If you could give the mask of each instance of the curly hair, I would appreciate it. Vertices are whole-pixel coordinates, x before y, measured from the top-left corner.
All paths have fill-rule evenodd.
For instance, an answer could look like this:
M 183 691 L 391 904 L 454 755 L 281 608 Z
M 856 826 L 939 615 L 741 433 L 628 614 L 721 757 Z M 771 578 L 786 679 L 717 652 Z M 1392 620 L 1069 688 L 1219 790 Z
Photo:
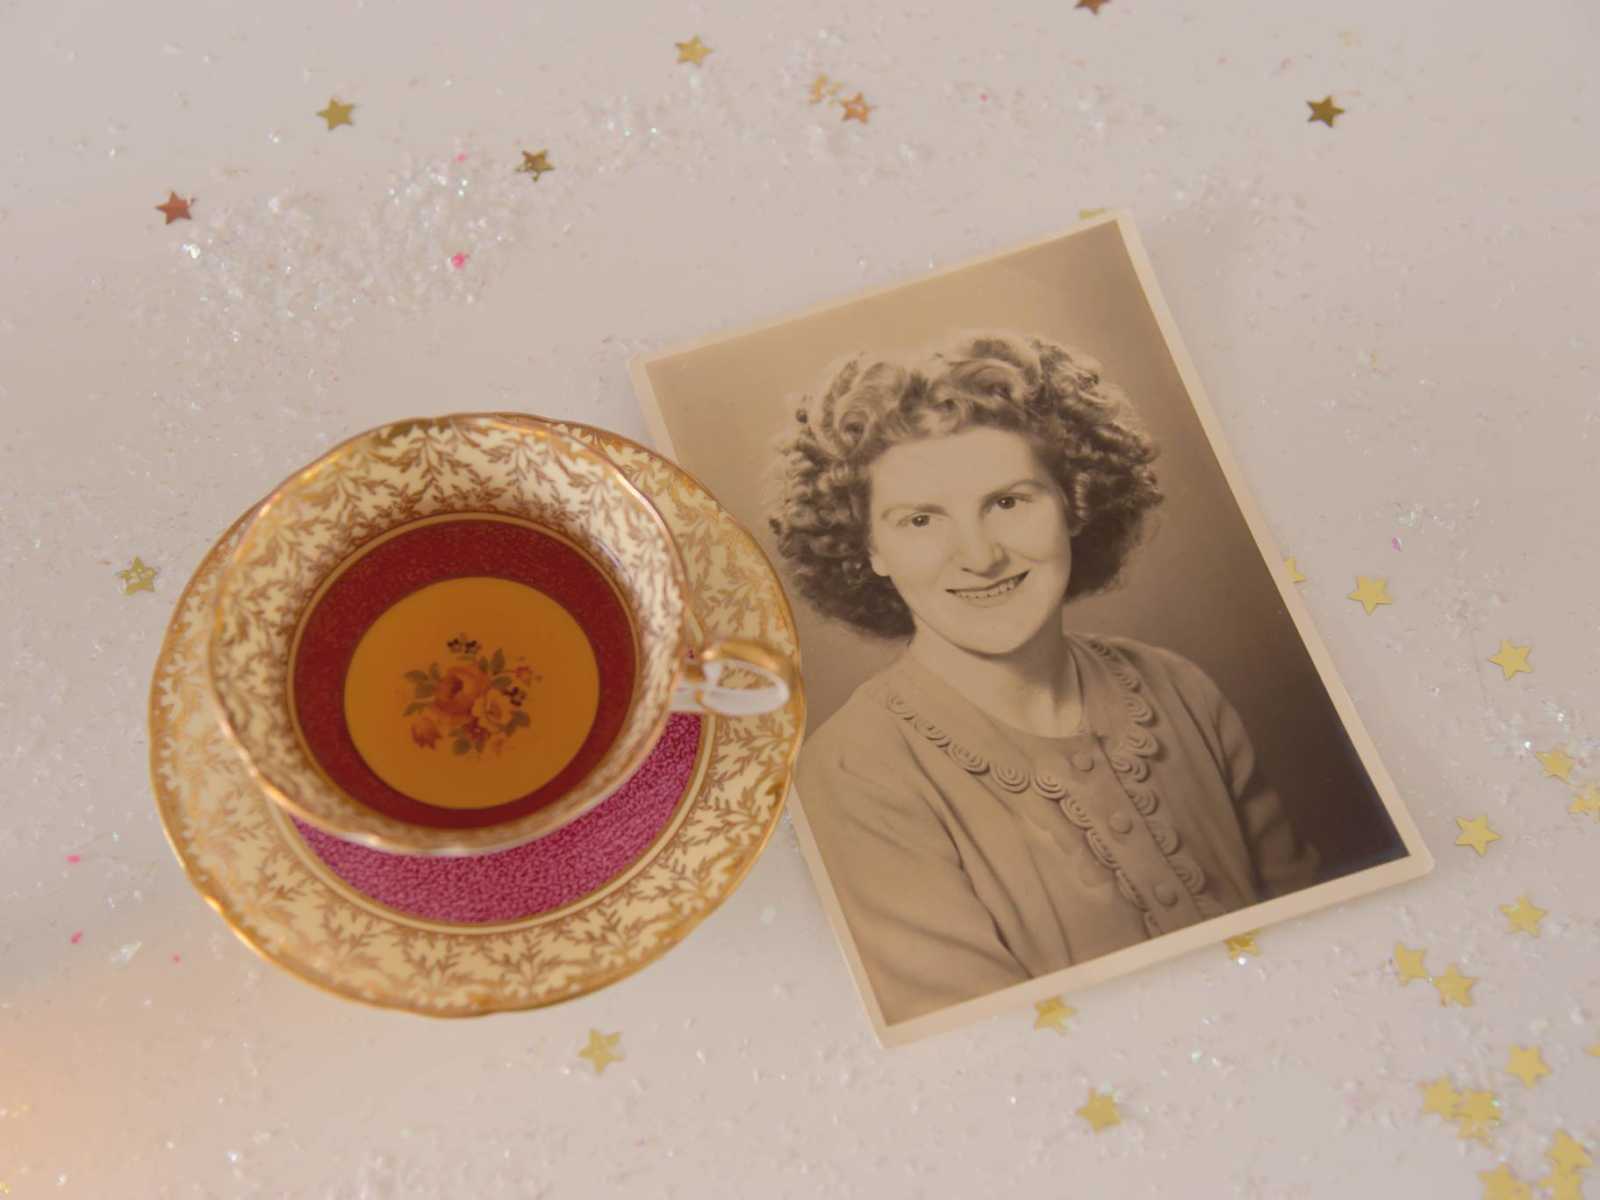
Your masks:
M 1121 391 L 1102 380 L 1098 362 L 1041 338 L 999 333 L 968 336 L 914 366 L 860 354 L 842 365 L 819 397 L 806 397 L 794 416 L 799 428 L 782 440 L 779 497 L 769 522 L 800 593 L 822 613 L 878 637 L 906 637 L 914 631 L 913 616 L 892 582 L 870 567 L 870 465 L 896 444 L 979 428 L 1011 430 L 1024 436 L 1061 490 L 1072 531 L 1072 572 L 1064 601 L 1110 587 L 1141 534 L 1145 517 L 1163 498 L 1150 464 L 1158 454 L 1154 444 L 1135 424 Z

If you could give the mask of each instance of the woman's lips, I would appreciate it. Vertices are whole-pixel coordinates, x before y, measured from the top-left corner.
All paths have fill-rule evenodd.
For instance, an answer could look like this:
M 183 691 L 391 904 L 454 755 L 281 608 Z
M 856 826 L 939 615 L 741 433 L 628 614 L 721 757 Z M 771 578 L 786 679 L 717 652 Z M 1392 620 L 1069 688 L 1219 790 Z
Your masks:
M 1029 573 L 1025 571 L 1000 580 L 993 584 L 975 588 L 958 588 L 946 589 L 948 593 L 967 603 L 982 607 L 992 606 L 1003 603 L 1019 588 Z

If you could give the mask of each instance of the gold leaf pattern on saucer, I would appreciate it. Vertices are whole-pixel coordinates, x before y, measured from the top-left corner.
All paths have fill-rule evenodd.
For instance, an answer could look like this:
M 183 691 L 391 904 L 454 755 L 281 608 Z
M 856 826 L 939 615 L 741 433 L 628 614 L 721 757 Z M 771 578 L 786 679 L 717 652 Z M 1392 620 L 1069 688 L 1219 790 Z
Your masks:
M 777 827 L 804 723 L 804 694 L 797 688 L 787 706 L 770 714 L 742 719 L 702 716 L 702 752 L 678 811 L 660 837 L 629 868 L 588 895 L 555 911 L 497 925 L 455 926 L 402 914 L 362 897 L 331 872 L 300 838 L 287 816 L 252 783 L 219 726 L 205 679 L 206 646 L 215 584 L 246 520 L 242 516 L 205 558 L 179 601 L 158 660 L 150 700 L 151 778 L 167 838 L 195 887 L 252 949 L 301 978 L 346 998 L 432 1016 L 468 1016 L 538 1007 L 592 992 L 635 972 L 677 944 L 730 894 L 746 874 Z M 684 550 L 694 622 L 713 636 L 760 638 L 792 656 L 799 653 L 793 616 L 776 575 L 757 543 L 687 473 L 642 447 L 604 431 L 569 425 L 567 431 L 603 451 L 657 506 Z

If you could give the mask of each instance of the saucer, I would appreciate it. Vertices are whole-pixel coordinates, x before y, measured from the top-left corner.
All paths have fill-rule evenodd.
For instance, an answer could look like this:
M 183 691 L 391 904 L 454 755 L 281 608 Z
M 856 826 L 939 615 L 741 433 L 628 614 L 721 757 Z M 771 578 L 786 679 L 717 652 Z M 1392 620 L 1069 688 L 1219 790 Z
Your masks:
M 756 718 L 677 714 L 639 771 L 594 811 L 542 838 L 507 850 L 456 858 L 393 854 L 341 840 L 294 819 L 255 786 L 221 728 L 205 679 L 206 645 L 216 581 L 249 513 L 234 523 L 202 561 L 178 602 L 155 668 L 150 701 L 151 778 L 166 836 L 192 883 L 246 944 L 277 966 L 342 997 L 431 1016 L 467 1016 L 544 1006 L 591 992 L 637 971 L 678 943 L 734 890 L 764 848 L 779 820 L 804 724 L 803 693 L 797 688 L 786 708 Z M 799 653 L 793 616 L 778 579 L 760 547 L 695 479 L 667 460 L 613 433 L 570 424 L 565 430 L 609 456 L 657 507 L 678 540 L 688 577 L 697 632 L 762 640 L 791 655 Z

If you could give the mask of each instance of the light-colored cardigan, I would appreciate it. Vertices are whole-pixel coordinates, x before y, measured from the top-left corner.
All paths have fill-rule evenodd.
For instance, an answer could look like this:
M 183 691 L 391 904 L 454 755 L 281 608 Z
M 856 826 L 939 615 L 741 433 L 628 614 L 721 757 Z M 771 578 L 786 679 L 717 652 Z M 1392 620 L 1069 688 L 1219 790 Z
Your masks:
M 1241 719 L 1204 671 L 1177 654 L 1128 639 L 1071 635 L 1068 640 L 1083 687 L 1084 730 L 1062 739 L 1033 735 L 992 720 L 907 653 L 864 685 L 802 747 L 797 778 L 801 802 L 886 1021 L 892 1024 L 1304 887 L 1315 880 L 1318 854 L 1295 836 L 1278 796 L 1261 774 Z

